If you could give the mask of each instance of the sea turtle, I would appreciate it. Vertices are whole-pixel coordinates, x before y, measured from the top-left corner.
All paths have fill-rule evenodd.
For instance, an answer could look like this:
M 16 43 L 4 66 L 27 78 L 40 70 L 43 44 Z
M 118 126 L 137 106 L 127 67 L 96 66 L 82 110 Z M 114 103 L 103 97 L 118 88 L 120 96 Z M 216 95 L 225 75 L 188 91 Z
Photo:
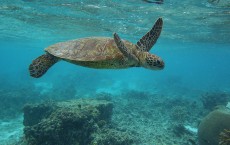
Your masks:
M 142 67 L 154 70 L 164 69 L 164 63 L 162 59 L 154 54 L 150 54 L 149 52 L 152 47 L 156 42 L 161 33 L 163 22 L 162 18 L 159 18 L 155 23 L 151 30 L 144 35 L 135 45 L 130 42 L 125 40 L 121 40 L 118 34 L 114 33 L 114 38 L 102 37 L 92 37 L 84 38 L 57 43 L 48 47 L 45 49 L 46 53 L 33 60 L 29 67 L 29 72 L 32 77 L 38 78 L 45 74 L 48 69 L 53 65 L 60 60 L 64 60 L 74 64 L 92 68 L 105 69 L 107 68 L 112 69 L 116 69 L 132 67 Z

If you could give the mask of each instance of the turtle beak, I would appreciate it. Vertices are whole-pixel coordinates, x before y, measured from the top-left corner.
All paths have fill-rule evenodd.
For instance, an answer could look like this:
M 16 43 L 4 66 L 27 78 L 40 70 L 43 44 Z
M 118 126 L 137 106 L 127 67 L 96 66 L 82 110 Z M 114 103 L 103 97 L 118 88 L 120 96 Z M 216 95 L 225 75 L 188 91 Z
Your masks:
M 165 65 L 164 61 L 162 60 L 160 63 L 160 69 L 164 69 Z
M 159 69 L 157 70 L 161 70 L 164 69 L 165 65 L 165 64 L 163 60 L 159 58 L 160 59 L 156 60 L 156 67 Z

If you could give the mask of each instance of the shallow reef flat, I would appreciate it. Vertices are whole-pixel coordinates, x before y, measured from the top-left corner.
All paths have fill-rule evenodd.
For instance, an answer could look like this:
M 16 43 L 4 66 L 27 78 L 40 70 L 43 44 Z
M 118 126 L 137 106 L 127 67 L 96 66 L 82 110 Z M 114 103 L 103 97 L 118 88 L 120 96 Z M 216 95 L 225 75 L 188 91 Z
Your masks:
M 112 121 L 121 130 L 126 130 L 127 132 L 131 132 L 137 136 L 138 136 L 138 140 L 141 144 L 152 145 L 194 145 L 198 144 L 198 139 L 197 135 L 198 131 L 198 127 L 200 123 L 207 114 L 211 111 L 219 108 L 220 107 L 225 107 L 230 99 L 230 94 L 225 92 L 217 91 L 210 92 L 201 94 L 193 97 L 189 97 L 189 95 L 172 95 L 157 94 L 149 92 L 144 92 L 132 90 L 128 90 L 120 95 L 115 97 L 114 102 L 114 111 Z M 227 130 L 222 133 L 224 137 L 229 135 Z M 220 121 L 220 117 L 216 119 Z M 228 118 L 222 117 L 226 120 Z M 208 134 L 205 131 L 204 134 Z M 135 145 L 139 145 L 136 142 Z
M 213 110 L 222 106 L 226 106 L 230 99 L 230 93 L 220 91 L 197 93 L 190 96 L 187 94 L 163 93 L 144 91 L 139 91 L 131 89 L 127 89 L 118 93 L 114 94 L 103 92 L 91 94 L 90 99 L 88 96 L 74 95 L 66 94 L 71 96 L 67 102 L 65 96 L 62 99 L 54 101 L 44 100 L 43 103 L 38 103 L 37 97 L 31 98 L 32 100 L 21 100 L 22 102 L 18 103 L 12 95 L 7 95 L 11 103 L 19 104 L 31 103 L 23 107 L 24 119 L 22 124 L 22 119 L 18 121 L 13 119 L 8 121 L 5 118 L 5 123 L 13 122 L 12 124 L 7 126 L 2 127 L 4 136 L 2 136 L 1 141 L 7 144 L 16 142 L 22 137 L 20 141 L 14 144 L 27 145 L 41 144 L 58 145 L 66 144 L 71 145 L 146 145 L 163 145 L 180 144 L 193 145 L 198 143 L 198 127 L 203 118 Z M 20 105 L 12 109 L 6 109 L 5 113 L 17 112 Z M 62 96 L 58 90 L 49 95 L 55 96 L 56 93 Z M 19 131 L 10 137 L 5 137 L 15 131 Z M 44 98 L 48 93 L 37 96 Z M 6 108 L 7 102 L 5 99 L 6 104 L 2 104 L 2 108 Z M 228 129 L 222 135 L 228 134 Z M 13 126 L 16 122 L 19 126 Z M 34 93 L 30 93 L 35 96 L 38 94 Z M 19 96 L 24 94 L 18 94 Z M 22 130 L 24 124 L 24 130 Z
M 131 90 L 124 93 L 117 97 L 114 101 L 114 111 L 113 115 L 112 120 L 117 126 L 121 130 L 126 130 L 127 132 L 131 132 L 137 136 L 139 143 L 134 143 L 134 145 L 142 144 L 145 145 L 160 145 L 187 144 L 189 145 L 193 143 L 197 142 L 196 137 L 196 129 L 198 122 L 197 120 L 201 111 L 201 106 L 197 103 L 188 99 L 184 98 L 166 96 L 158 94 L 152 94 L 148 92 L 140 92 Z M 194 128 L 194 131 L 190 130 Z M 190 127 L 190 129 L 187 128 Z
M 17 145 L 16 142 L 18 142 L 23 134 L 23 127 L 22 123 L 23 117 L 21 116 L 18 118 L 7 120 L 0 120 L 0 144 L 3 145 Z

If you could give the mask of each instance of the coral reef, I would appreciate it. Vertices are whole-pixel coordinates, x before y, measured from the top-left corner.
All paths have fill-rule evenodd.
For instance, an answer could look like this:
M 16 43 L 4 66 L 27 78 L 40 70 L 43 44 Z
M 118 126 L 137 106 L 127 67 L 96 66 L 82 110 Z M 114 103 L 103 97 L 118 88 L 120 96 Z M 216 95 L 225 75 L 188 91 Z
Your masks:
M 219 7 L 228 8 L 230 7 L 230 1 L 228 0 L 208 0 L 208 4 L 209 3 L 213 5 L 215 5 Z
M 37 95 L 36 92 L 30 91 L 29 91 L 26 89 L 33 90 L 33 88 L 31 87 L 26 86 L 22 87 L 23 86 L 19 87 L 19 85 L 16 89 L 16 87 L 14 88 L 0 89 L 0 111 L 0 120 L 3 119 L 10 119 L 18 117 L 21 113 L 22 115 L 22 109 L 25 104 L 31 102 L 29 103 L 35 102 L 40 100 L 40 98 L 38 97 L 32 97 Z
M 161 94 L 153 94 L 149 92 L 137 92 L 132 90 L 128 90 L 120 95 L 116 96 L 114 100 L 114 111 L 112 121 L 120 130 L 124 130 L 133 134 L 138 137 L 139 142 L 135 142 L 134 145 L 144 144 L 149 145 L 177 144 L 192 144 L 193 142 L 197 142 L 196 134 L 190 133 L 184 126 L 185 124 L 197 127 L 197 119 L 200 111 L 196 109 L 200 107 L 188 98 L 180 99 L 177 97 L 165 96 Z M 184 122 L 180 122 L 176 119 L 172 119 L 172 108 L 176 106 L 182 107 L 184 111 L 185 109 L 185 114 L 189 113 L 190 114 L 183 117 Z M 144 97 L 141 99 L 141 93 Z M 194 114 L 196 115 L 189 115 Z
M 75 144 L 106 145 L 108 144 L 121 145 L 157 144 L 188 144 L 188 142 L 196 142 L 196 135 L 192 134 L 181 128 L 185 125 L 191 125 L 192 127 L 196 127 L 200 113 L 202 105 L 187 97 L 179 96 L 174 94 L 168 95 L 154 92 L 131 90 L 125 90 L 120 94 L 111 94 L 106 92 L 102 92 L 95 94 L 95 91 L 89 91 L 94 93 L 93 95 L 89 94 L 81 95 L 84 91 L 82 92 L 74 87 L 76 82 L 69 85 L 55 86 L 58 84 L 52 83 L 54 84 L 52 89 L 42 93 L 41 87 L 37 88 L 30 84 L 30 89 L 25 89 L 24 91 L 20 88 L 14 91 L 10 90 L 10 91 L 1 90 L 2 94 L 6 93 L 6 94 L 0 108 L 4 107 L 3 111 L 7 110 L 6 114 L 11 114 L 9 110 L 11 106 L 15 111 L 19 112 L 24 104 L 44 101 L 47 102 L 35 105 L 26 105 L 23 110 L 25 112 L 24 117 L 24 122 L 25 127 L 24 132 L 24 139 L 19 144 L 23 144 L 27 145 L 34 144 L 53 144 L 57 145 L 62 144 Z M 112 120 L 99 117 L 98 106 L 91 102 L 103 102 L 104 100 L 113 101 L 114 107 L 112 118 Z M 89 97 L 93 97 L 97 100 L 87 99 L 83 99 L 72 101 L 68 101 L 56 103 L 49 100 L 61 100 L 81 98 L 87 98 Z M 181 114 L 177 109 L 171 109 L 179 107 L 183 109 L 178 109 L 188 115 L 180 117 L 180 115 L 171 115 L 175 113 Z M 104 113 L 112 114 L 112 112 L 104 108 Z M 84 105 L 84 103 L 88 102 L 88 105 Z M 178 120 L 177 118 L 183 118 Z
M 221 1 L 219 0 L 208 0 L 209 3 L 219 3 Z
M 84 145 L 88 144 L 97 145 L 105 145 L 109 144 L 120 145 L 129 145 L 135 140 L 128 133 L 116 130 L 116 128 L 111 128 L 110 126 L 113 106 L 112 102 L 104 100 L 91 99 L 82 99 L 66 101 L 58 102 L 49 102 L 36 105 L 26 105 L 24 108 L 24 126 L 25 124 L 24 133 L 24 143 L 30 145 L 38 144 L 61 145 L 65 144 L 72 145 Z
M 226 130 L 228 129 L 225 129 L 220 133 L 219 137 L 220 135 L 219 140 L 219 145 L 230 145 L 230 129 Z
M 213 145 L 217 145 L 219 142 L 219 136 L 221 132 L 225 129 L 229 130 L 230 128 L 230 110 L 227 108 L 222 108 L 215 110 L 208 114 L 202 121 L 199 126 L 198 131 L 198 135 L 199 145 L 208 145 L 212 144 Z
M 23 124 L 26 126 L 30 126 L 34 125 L 38 123 L 43 119 L 47 117 L 53 112 L 55 108 L 58 108 L 56 107 L 54 102 L 48 101 L 48 102 L 36 105 L 30 106 L 32 105 L 25 105 L 23 109 L 24 113 L 24 117 Z
M 186 106 L 175 106 L 172 108 L 171 117 L 173 120 L 178 120 L 176 121 L 181 123 L 185 121 L 188 116 L 188 112 Z
M 206 93 L 201 96 L 201 100 L 205 109 L 209 110 L 213 110 L 216 106 L 221 105 L 227 106 L 226 105 L 227 103 L 230 98 L 230 94 L 229 94 L 222 92 L 216 92 L 212 93 Z
M 140 99 L 138 100 L 148 99 L 153 95 L 149 93 L 144 91 L 132 90 L 127 90 L 129 91 L 124 91 L 123 95 L 130 99 Z
M 112 94 L 105 92 L 101 92 L 96 94 L 96 99 L 99 100 L 104 100 L 111 101 L 112 99 Z
M 24 111 L 24 123 L 25 127 L 24 131 L 25 137 L 25 141 L 29 144 L 42 144 L 59 145 L 66 144 L 70 145 L 75 144 L 89 144 L 91 140 L 90 135 L 91 133 L 96 131 L 97 127 L 97 123 L 103 120 L 105 124 L 109 122 L 112 114 L 112 110 L 113 106 L 111 102 L 100 100 L 101 101 L 90 99 L 81 99 L 79 100 L 74 100 L 62 102 L 54 103 L 48 103 L 36 105 L 29 105 L 25 106 Z
M 130 145 L 134 143 L 134 142 L 137 143 L 136 137 L 130 133 L 126 132 L 122 132 L 115 129 L 114 129 L 105 128 L 97 132 L 92 135 L 94 139 L 93 140 L 91 143 L 93 145 Z

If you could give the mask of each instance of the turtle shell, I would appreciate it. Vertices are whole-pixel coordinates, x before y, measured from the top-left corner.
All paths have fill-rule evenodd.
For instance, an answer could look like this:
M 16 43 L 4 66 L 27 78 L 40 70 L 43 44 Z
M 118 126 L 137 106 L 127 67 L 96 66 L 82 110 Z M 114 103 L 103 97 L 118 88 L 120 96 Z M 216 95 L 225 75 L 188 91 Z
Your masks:
M 98 61 L 115 59 L 124 58 L 124 56 L 117 47 L 115 41 L 114 43 L 114 39 L 105 37 L 88 37 L 90 38 L 85 38 L 67 41 L 54 44 L 45 49 L 47 52 L 57 57 L 74 62 L 75 61 Z M 135 45 L 128 41 L 124 40 L 122 40 L 128 48 L 132 49 L 135 48 Z

